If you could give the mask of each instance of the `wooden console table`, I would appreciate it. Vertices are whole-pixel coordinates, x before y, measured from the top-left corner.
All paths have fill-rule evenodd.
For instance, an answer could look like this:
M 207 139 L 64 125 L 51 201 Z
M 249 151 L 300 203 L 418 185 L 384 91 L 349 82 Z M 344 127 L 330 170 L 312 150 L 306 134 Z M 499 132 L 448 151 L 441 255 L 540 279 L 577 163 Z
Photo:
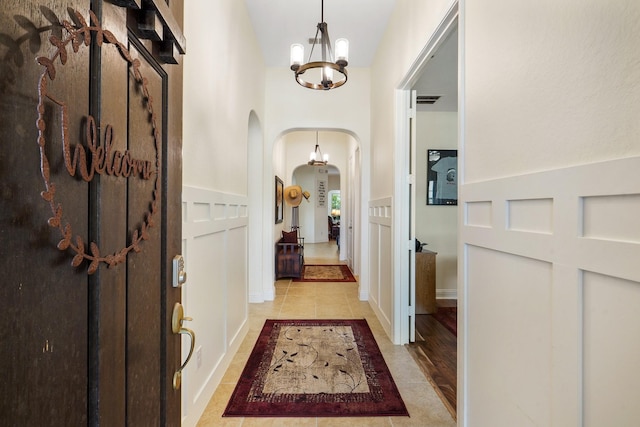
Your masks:
M 415 314 L 431 314 L 436 312 L 436 257 L 437 253 L 427 250 L 423 250 L 423 252 L 415 252 L 415 269 L 416 307 Z

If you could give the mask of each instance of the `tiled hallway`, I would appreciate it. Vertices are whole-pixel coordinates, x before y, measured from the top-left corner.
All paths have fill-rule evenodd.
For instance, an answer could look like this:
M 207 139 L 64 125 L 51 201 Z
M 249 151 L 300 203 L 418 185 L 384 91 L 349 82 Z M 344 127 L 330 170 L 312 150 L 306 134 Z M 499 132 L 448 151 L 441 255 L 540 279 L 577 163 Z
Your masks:
M 249 331 L 231 366 L 227 371 L 198 424 L 202 427 L 219 426 L 284 426 L 312 426 L 316 427 L 343 426 L 371 427 L 378 426 L 456 426 L 455 422 L 404 346 L 393 345 L 387 337 L 369 304 L 358 299 L 358 283 L 296 282 L 287 279 L 276 282 L 276 297 L 274 301 L 250 305 Z M 358 418 L 348 417 L 312 418 L 222 418 L 221 416 L 266 318 L 280 319 L 347 318 L 363 318 L 367 320 L 408 409 L 411 417 L 380 417 Z M 305 245 L 305 264 L 337 264 L 337 248 L 334 242 Z

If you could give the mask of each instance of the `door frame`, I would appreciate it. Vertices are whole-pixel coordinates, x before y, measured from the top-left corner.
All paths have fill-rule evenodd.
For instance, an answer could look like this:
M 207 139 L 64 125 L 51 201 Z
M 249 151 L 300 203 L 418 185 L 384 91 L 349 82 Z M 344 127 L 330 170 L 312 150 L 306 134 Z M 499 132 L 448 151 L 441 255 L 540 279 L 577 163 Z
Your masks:
M 394 253 L 394 296 L 395 306 L 393 322 L 393 341 L 400 344 L 405 344 L 411 341 L 412 329 L 410 324 L 414 319 L 413 297 L 415 293 L 415 275 L 409 271 L 402 266 L 414 266 L 410 258 L 415 252 L 415 228 L 412 224 L 415 217 L 415 190 L 410 190 L 414 177 L 411 173 L 413 169 L 411 162 L 415 162 L 415 135 L 411 128 L 414 114 L 411 102 L 411 89 L 419 78 L 431 57 L 458 25 L 459 17 L 459 2 L 455 0 L 399 84 L 395 92 L 395 116 L 396 128 L 394 155 L 395 176 L 394 181 L 394 233 L 393 237 Z M 463 147 L 460 143 L 458 158 L 461 162 Z M 459 60 L 459 73 L 463 65 L 463 60 Z M 458 181 L 462 182 L 462 175 L 458 173 Z M 459 128 L 460 138 L 464 135 Z M 459 95 L 459 105 L 461 105 L 461 95 Z M 462 58 L 460 48 L 458 55 Z

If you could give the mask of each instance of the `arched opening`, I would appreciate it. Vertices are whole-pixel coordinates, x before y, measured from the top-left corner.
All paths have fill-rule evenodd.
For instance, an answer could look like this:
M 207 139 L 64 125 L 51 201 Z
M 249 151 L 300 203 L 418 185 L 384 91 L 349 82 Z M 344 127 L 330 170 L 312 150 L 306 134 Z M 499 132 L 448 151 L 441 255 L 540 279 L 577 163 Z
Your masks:
M 347 262 L 354 272 L 358 274 L 359 263 L 353 262 L 360 257 L 358 241 L 359 236 L 358 229 L 361 201 L 359 159 L 360 152 L 358 140 L 348 131 L 328 129 L 304 129 L 285 132 L 274 145 L 274 173 L 283 179 L 285 187 L 296 183 L 311 194 L 308 202 L 303 201 L 298 211 L 300 231 L 305 238 L 305 242 L 326 242 L 331 239 L 327 218 L 331 215 L 331 202 L 329 191 L 339 192 L 341 201 L 340 221 L 335 242 L 340 241 L 339 260 Z M 329 154 L 329 160 L 327 165 L 312 166 L 308 164 L 310 152 L 314 151 L 317 142 L 323 154 Z M 282 230 L 288 230 L 291 226 L 291 208 L 285 207 L 283 225 L 275 227 L 274 237 L 278 237 Z

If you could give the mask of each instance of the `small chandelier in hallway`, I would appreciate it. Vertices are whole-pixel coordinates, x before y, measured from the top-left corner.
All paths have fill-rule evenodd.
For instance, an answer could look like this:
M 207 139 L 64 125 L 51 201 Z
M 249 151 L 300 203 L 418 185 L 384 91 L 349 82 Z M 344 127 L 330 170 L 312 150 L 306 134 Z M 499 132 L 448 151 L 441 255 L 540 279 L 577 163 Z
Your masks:
M 343 38 L 336 40 L 335 49 L 335 63 L 333 59 L 333 53 L 329 36 L 327 24 L 324 21 L 324 0 L 321 1 L 321 22 L 317 24 L 317 28 L 316 35 L 313 41 L 310 54 L 307 63 L 302 64 L 304 57 L 304 48 L 302 44 L 291 44 L 290 67 L 294 73 L 297 82 L 304 87 L 316 90 L 330 90 L 341 86 L 347 81 L 348 49 L 348 40 Z M 318 43 L 321 50 L 321 61 L 311 61 L 314 49 Z M 308 71 L 313 69 L 317 72 L 309 80 L 305 80 L 303 74 Z M 334 81 L 334 70 L 343 76 L 337 76 L 340 80 Z M 312 82 L 314 77 L 318 83 Z M 317 38 L 320 33 L 320 39 Z M 313 74 L 312 70 L 309 74 Z
M 318 133 L 316 130 L 316 140 L 315 149 L 312 153 L 311 151 L 308 165 L 315 166 L 326 166 L 329 160 L 329 154 L 322 154 L 319 146 L 318 139 Z

